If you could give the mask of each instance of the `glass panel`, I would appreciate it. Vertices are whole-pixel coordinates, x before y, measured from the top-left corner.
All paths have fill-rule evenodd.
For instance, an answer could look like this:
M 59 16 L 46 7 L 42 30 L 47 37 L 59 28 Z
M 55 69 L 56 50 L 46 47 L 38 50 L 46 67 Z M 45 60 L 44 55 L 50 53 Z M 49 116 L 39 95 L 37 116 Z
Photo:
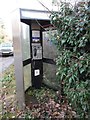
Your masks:
M 53 86 L 55 88 L 59 87 L 59 84 L 57 80 L 56 79 L 56 65 L 49 64 L 45 63 L 43 63 L 43 78 L 44 76 L 43 82 L 48 85 L 52 87 Z
M 26 91 L 31 85 L 31 64 L 24 66 L 24 87 Z
M 45 33 L 44 31 L 43 36 L 43 57 L 45 58 L 49 58 L 54 60 L 56 58 L 57 54 L 56 48 L 54 44 L 53 44 L 51 40 L 49 40 L 49 37 L 46 31 Z
M 21 27 L 22 41 L 22 53 L 23 61 L 31 57 L 30 54 L 30 36 L 29 25 L 24 24 L 26 23 L 21 23 Z

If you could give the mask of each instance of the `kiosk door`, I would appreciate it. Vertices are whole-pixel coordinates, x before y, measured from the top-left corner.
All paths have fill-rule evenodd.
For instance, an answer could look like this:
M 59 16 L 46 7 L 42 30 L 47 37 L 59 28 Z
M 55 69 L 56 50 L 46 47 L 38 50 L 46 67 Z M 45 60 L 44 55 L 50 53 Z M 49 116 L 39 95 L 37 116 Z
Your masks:
M 30 26 L 29 25 L 22 22 L 21 23 L 21 31 L 22 45 L 22 53 L 23 67 L 24 81 L 24 89 L 27 90 L 31 85 L 31 63 L 30 62 L 31 56 L 30 41 Z

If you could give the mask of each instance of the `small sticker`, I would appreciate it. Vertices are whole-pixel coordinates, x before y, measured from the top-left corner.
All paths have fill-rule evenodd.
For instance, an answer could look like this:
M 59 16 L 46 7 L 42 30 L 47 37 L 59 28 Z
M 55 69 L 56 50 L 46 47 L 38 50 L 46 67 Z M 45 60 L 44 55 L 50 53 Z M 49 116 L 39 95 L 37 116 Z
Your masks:
M 34 71 L 34 75 L 36 76 L 40 75 L 40 70 L 38 69 Z

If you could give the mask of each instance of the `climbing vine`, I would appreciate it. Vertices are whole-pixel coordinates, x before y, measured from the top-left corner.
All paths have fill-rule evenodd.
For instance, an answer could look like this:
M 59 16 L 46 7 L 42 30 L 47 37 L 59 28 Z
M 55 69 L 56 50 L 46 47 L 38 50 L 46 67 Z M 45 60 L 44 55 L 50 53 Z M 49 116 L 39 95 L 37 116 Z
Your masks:
M 58 57 L 56 61 L 56 63 L 58 67 L 56 75 L 58 80 L 63 87 L 63 91 L 64 93 L 67 97 L 71 105 L 76 111 L 78 116 L 81 117 L 88 117 L 90 108 L 90 1 L 86 2 L 80 2 L 73 7 L 68 3 L 64 2 L 61 3 L 60 6 L 58 5 L 60 8 L 58 12 L 52 12 L 51 16 L 51 22 L 57 31 L 54 35 L 53 34 L 52 40 L 56 46 L 58 50 Z

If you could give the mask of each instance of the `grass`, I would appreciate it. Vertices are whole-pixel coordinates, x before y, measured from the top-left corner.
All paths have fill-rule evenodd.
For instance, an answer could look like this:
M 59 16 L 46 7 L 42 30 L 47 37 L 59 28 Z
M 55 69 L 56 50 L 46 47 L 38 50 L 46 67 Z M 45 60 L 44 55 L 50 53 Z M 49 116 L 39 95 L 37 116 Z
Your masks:
M 2 76 L 0 81 L 2 82 L 2 89 L 6 90 L 7 94 L 6 92 L 7 96 L 9 96 L 13 95 L 13 91 L 14 92 L 16 88 L 15 83 L 15 78 L 14 65 L 10 65 L 9 69 L 8 67 L 3 73 L 2 71 Z
M 15 93 L 16 87 L 15 82 L 15 78 L 14 65 L 12 65 L 14 64 L 10 65 L 10 67 L 8 67 L 5 71 L 0 74 L 0 86 L 1 84 L 0 89 L 0 106 L 1 104 L 0 109 L 0 120 L 4 115 L 4 117 L 7 116 L 6 118 L 14 114 L 10 113 L 11 114 L 7 115 L 13 108 L 14 106 L 15 108 L 15 98 L 16 100 L 15 95 L 16 97 Z

